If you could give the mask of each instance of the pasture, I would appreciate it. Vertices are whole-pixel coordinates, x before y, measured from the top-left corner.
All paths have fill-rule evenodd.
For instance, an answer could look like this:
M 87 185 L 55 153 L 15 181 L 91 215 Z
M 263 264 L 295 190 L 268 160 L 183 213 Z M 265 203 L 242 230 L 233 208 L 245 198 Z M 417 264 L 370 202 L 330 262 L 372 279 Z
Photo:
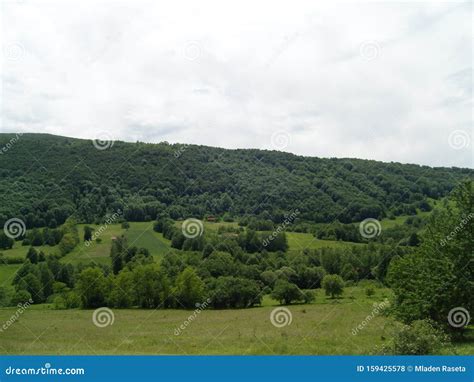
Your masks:
M 294 305 L 286 306 L 292 317 L 290 325 L 279 328 L 271 324 L 270 316 L 273 309 L 278 308 L 278 304 L 266 295 L 261 306 L 249 309 L 215 310 L 203 310 L 177 336 L 174 331 L 193 314 L 193 310 L 167 310 L 113 309 L 114 319 L 113 324 L 103 328 L 96 327 L 92 320 L 93 310 L 52 310 L 48 303 L 28 308 L 12 326 L 0 333 L 0 352 L 4 354 L 367 354 L 376 351 L 376 346 L 382 345 L 395 325 L 391 319 L 379 313 L 358 333 L 354 336 L 351 331 L 374 310 L 374 304 L 382 302 L 391 292 L 386 289 L 377 289 L 375 295 L 369 298 L 365 296 L 362 288 L 347 288 L 343 298 L 333 300 L 323 295 L 322 291 L 318 289 L 315 303 L 308 305 Z M 3 307 L 0 311 L 0 322 L 6 322 L 16 309 Z

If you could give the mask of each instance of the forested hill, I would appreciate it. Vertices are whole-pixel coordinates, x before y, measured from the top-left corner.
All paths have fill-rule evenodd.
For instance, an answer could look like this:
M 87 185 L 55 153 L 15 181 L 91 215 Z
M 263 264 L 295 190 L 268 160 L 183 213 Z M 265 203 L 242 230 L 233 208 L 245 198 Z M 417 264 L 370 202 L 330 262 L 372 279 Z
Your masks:
M 91 141 L 41 134 L 0 134 L 0 223 L 11 217 L 23 218 L 28 227 L 60 224 L 73 213 L 79 221 L 93 222 L 121 209 L 128 221 L 154 220 L 158 214 L 167 214 L 174 219 L 210 215 L 232 217 L 255 215 L 281 222 L 285 215 L 298 210 L 298 219 L 316 222 L 329 222 L 337 219 L 342 222 L 360 221 L 365 218 L 414 213 L 416 208 L 429 209 L 427 198 L 437 199 L 446 195 L 461 179 L 474 176 L 473 170 L 454 168 L 432 168 L 423 166 L 354 159 L 326 159 L 298 156 L 284 152 L 255 150 L 228 150 L 195 145 L 130 143 L 116 141 L 111 146 L 104 142 L 100 150 Z

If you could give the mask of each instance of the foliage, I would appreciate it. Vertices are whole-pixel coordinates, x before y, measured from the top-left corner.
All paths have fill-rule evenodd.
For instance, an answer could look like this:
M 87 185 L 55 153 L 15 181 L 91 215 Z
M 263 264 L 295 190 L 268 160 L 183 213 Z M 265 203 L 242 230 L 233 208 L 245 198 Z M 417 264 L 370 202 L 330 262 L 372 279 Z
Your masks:
M 472 260 L 474 237 L 474 218 L 473 205 L 474 199 L 473 182 L 468 182 L 461 185 L 454 193 L 454 206 L 449 205 L 435 212 L 423 236 L 423 243 L 417 252 L 392 261 L 389 269 L 388 280 L 395 293 L 395 312 L 397 317 L 406 322 L 422 319 L 428 317 L 447 326 L 447 319 L 449 311 L 453 308 L 460 307 L 472 312 L 474 307 L 474 269 Z
M 389 345 L 384 348 L 384 352 L 397 355 L 420 355 L 439 354 L 440 349 L 448 343 L 448 337 L 444 334 L 442 330 L 436 328 L 432 322 L 428 320 L 417 320 L 408 325 L 403 325 L 395 334 Z
M 272 292 L 271 296 L 282 304 L 287 305 L 299 300 L 304 300 L 304 296 L 303 294 L 296 285 L 285 280 L 280 279 L 276 281 L 276 282 Z
M 204 294 L 205 286 L 203 282 L 197 274 L 197 272 L 192 267 L 186 267 L 178 276 L 176 280 L 176 284 L 174 290 L 175 301 L 177 306 L 181 306 L 185 308 L 194 308 L 197 303 L 201 303 L 204 298 Z
M 28 229 L 36 227 L 54 227 L 63 224 L 71 214 L 79 221 L 87 223 L 100 222 L 108 214 L 122 210 L 127 221 L 150 221 L 165 215 L 175 220 L 208 215 L 217 216 L 245 216 L 258 217 L 259 223 L 249 222 L 250 228 L 261 229 L 261 222 L 268 221 L 265 230 L 272 230 L 270 220 L 274 225 L 283 222 L 286 215 L 298 209 L 297 221 L 328 222 L 338 220 L 342 223 L 357 222 L 369 217 L 378 218 L 389 215 L 414 214 L 417 208 L 428 210 L 427 198 L 439 199 L 451 191 L 458 181 L 473 174 L 472 170 L 455 168 L 430 168 L 425 166 L 354 159 L 327 159 L 303 157 L 281 152 L 254 150 L 227 150 L 202 146 L 189 145 L 178 159 L 174 155 L 177 146 L 166 143 L 154 144 L 116 142 L 109 150 L 96 150 L 90 141 L 42 134 L 24 134 L 12 149 L 0 157 L 0 227 L 10 217 L 22 218 Z M 7 144 L 13 135 L 0 133 L 0 146 Z M 31 156 L 41 158 L 41 163 L 30 161 Z M 122 158 L 127 158 L 125 165 Z
M 210 283 L 209 287 L 211 294 L 211 305 L 216 308 L 245 308 L 260 304 L 262 298 L 260 285 L 256 281 L 247 279 L 229 276 L 224 277 L 220 277 Z
M 0 232 L 0 249 L 9 249 L 13 247 L 14 241 L 13 239 L 12 239 L 2 232 Z
M 333 298 L 342 295 L 344 287 L 344 282 L 342 278 L 338 275 L 325 275 L 322 281 L 322 287 L 324 288 L 326 295 L 330 295 L 332 299 Z
M 87 268 L 80 273 L 77 280 L 76 290 L 81 299 L 82 305 L 85 308 L 97 308 L 105 305 L 108 292 L 109 292 L 108 283 L 102 271 L 98 268 Z

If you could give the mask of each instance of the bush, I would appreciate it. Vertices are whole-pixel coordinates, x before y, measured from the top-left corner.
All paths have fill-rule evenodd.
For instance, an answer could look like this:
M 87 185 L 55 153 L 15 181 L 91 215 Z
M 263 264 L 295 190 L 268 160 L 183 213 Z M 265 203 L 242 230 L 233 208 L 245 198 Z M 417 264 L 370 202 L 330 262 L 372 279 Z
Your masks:
M 298 287 L 294 284 L 282 279 L 278 279 L 275 283 L 274 289 L 271 294 L 271 297 L 279 301 L 283 305 L 291 304 L 292 302 L 302 300 L 302 294 Z
M 18 290 L 13 296 L 11 301 L 11 305 L 14 305 L 23 304 L 27 302 L 30 302 L 32 298 L 31 294 L 28 291 L 24 290 Z
M 72 251 L 77 244 L 77 241 L 75 237 L 71 234 L 68 233 L 64 235 L 59 244 L 59 249 L 62 256 L 63 256 Z
M 0 253 L 0 264 L 21 264 L 24 262 L 24 258 L 22 257 L 6 257 L 4 254 Z
M 413 322 L 409 325 L 405 325 L 397 332 L 395 334 L 392 342 L 387 349 L 388 353 L 399 355 L 419 355 L 438 354 L 441 348 L 448 343 L 448 337 L 440 330 L 433 326 L 433 321 L 427 320 L 418 320 Z
M 5 287 L 0 286 L 0 307 L 2 307 L 9 306 L 10 302 L 10 298 L 11 298 L 10 294 L 10 290 Z
M 374 295 L 375 293 L 375 292 L 374 288 L 370 287 L 367 287 L 365 290 L 365 292 L 366 296 L 370 297 Z
M 326 295 L 330 295 L 332 299 L 343 294 L 344 282 L 342 278 L 338 275 L 332 274 L 334 275 L 328 275 L 324 276 L 322 283 L 322 286 L 325 290 Z
M 262 294 L 259 285 L 256 281 L 248 279 L 233 277 L 219 277 L 219 278 L 210 283 L 211 299 L 212 306 L 216 308 L 246 308 L 261 303 Z
M 65 298 L 61 296 L 56 296 L 53 301 L 53 309 L 60 310 L 66 309 L 67 308 Z
M 68 309 L 79 308 L 81 305 L 81 299 L 79 295 L 73 291 L 69 291 L 71 292 L 66 293 L 64 299 L 65 297 L 66 308 Z
M 14 241 L 14 240 L 9 237 L 2 232 L 0 234 L 0 249 L 10 249 L 13 247 Z
M 313 302 L 315 299 L 315 293 L 311 290 L 304 290 L 303 292 L 302 290 L 302 295 L 304 303 L 308 304 Z

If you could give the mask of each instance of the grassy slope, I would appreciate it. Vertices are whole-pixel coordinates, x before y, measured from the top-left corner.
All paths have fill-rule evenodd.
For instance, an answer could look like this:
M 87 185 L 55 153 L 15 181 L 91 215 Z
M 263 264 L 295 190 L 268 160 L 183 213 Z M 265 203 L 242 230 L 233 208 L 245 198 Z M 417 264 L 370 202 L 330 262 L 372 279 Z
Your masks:
M 312 235 L 307 233 L 287 232 L 286 234 L 288 239 L 289 251 L 300 251 L 306 249 L 315 249 L 327 247 L 331 248 L 348 246 L 359 245 L 364 245 L 366 244 L 348 242 L 338 241 L 323 240 L 317 239 Z
M 21 264 L 7 264 L 9 265 L 2 264 L 4 265 L 0 265 L 0 287 L 11 287 L 11 284 L 16 273 L 19 268 L 20 268 Z
M 82 224 L 78 226 L 79 230 L 79 235 L 81 242 L 75 247 L 73 251 L 67 254 L 61 261 L 67 263 L 77 264 L 81 262 L 88 263 L 93 261 L 98 263 L 109 264 L 110 262 L 110 250 L 112 237 L 121 235 L 124 231 L 119 224 L 111 224 L 106 227 L 99 236 L 101 240 L 100 244 L 94 241 L 87 247 L 83 241 L 84 229 L 84 225 Z M 90 224 L 89 226 L 93 228 L 96 232 L 101 226 Z
M 164 238 L 162 234 L 153 231 L 153 222 L 145 222 L 141 223 L 131 223 L 130 228 L 126 231 L 126 235 L 129 245 L 132 246 L 147 248 L 155 258 L 155 260 L 159 260 L 162 256 L 170 250 L 170 241 Z
M 0 250 L 1 254 L 2 252 L 6 258 L 25 258 L 27 251 L 28 253 L 29 246 L 22 246 L 20 242 L 15 241 L 13 248 L 8 250 L 3 250 L 5 249 Z M 41 246 L 36 246 L 35 248 L 38 252 L 42 250 L 45 254 L 49 254 L 58 253 L 57 246 L 52 247 L 48 245 L 45 245 Z
M 120 224 L 113 224 L 108 226 L 100 235 L 101 242 L 98 243 L 94 241 L 87 247 L 82 240 L 83 234 L 83 229 L 84 225 L 79 225 L 79 232 L 81 239 L 81 243 L 70 253 L 65 256 L 62 260 L 64 262 L 70 262 L 74 264 L 81 262 L 87 263 L 91 261 L 106 264 L 110 264 L 110 252 L 112 237 L 116 237 L 125 234 L 128 240 L 129 246 L 143 247 L 149 249 L 152 255 L 158 259 L 169 250 L 169 241 L 163 238 L 162 234 L 157 233 L 153 231 L 153 222 L 144 222 L 142 223 L 130 223 L 130 228 L 126 230 L 121 228 Z M 93 225 L 88 225 L 98 231 L 101 226 Z
M 52 310 L 46 305 L 31 307 L 8 329 L 0 333 L 0 353 L 7 354 L 241 354 L 369 354 L 374 352 L 387 341 L 396 325 L 392 318 L 377 313 L 355 336 L 351 331 L 371 314 L 374 304 L 382 302 L 391 292 L 386 289 L 378 289 L 375 295 L 369 298 L 365 296 L 363 288 L 353 287 L 346 289 L 343 299 L 331 300 L 318 291 L 316 302 L 310 305 L 295 305 L 287 306 L 292 315 L 292 323 L 288 326 L 277 328 L 271 324 L 270 317 L 275 302 L 266 297 L 262 307 L 238 310 L 204 310 L 177 336 L 174 331 L 191 315 L 193 311 L 175 310 L 142 310 L 136 309 L 114 310 L 114 324 L 103 328 L 97 328 L 92 321 L 93 310 Z M 470 329 L 465 342 L 452 347 L 440 350 L 442 354 L 474 354 L 474 330 Z M 15 312 L 15 308 L 0 309 L 0 322 L 5 322 Z

